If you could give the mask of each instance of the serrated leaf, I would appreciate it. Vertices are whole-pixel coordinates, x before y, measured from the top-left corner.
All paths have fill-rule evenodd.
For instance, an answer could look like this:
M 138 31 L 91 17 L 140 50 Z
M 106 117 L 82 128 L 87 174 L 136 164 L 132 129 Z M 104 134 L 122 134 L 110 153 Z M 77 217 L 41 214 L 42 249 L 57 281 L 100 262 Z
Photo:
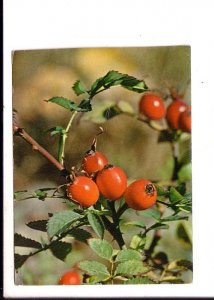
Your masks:
M 138 250 L 143 250 L 145 246 L 146 242 L 146 235 L 144 234 L 137 234 L 133 236 L 130 244 L 130 248 Z
M 32 229 L 41 231 L 46 232 L 47 232 L 47 224 L 48 220 L 36 220 L 38 221 L 33 221 L 26 224 L 26 225 Z
M 43 246 L 38 242 L 29 238 L 23 237 L 21 234 L 15 233 L 14 238 L 14 245 L 16 246 L 23 247 L 27 247 L 39 249 Z
M 159 221 L 161 216 L 160 212 L 158 212 L 160 211 L 154 208 L 149 208 L 151 209 L 144 210 L 139 212 L 140 215 L 145 217 L 154 218 L 154 219 Z
M 88 110 L 88 105 L 86 108 L 86 101 L 88 104 L 89 100 L 83 100 L 79 105 L 74 102 L 69 100 L 69 99 L 62 97 L 54 97 L 45 101 L 49 102 L 54 103 L 68 110 L 73 111 L 84 112 L 90 110 L 89 108 Z
M 183 196 L 173 187 L 171 187 L 169 193 L 169 199 L 172 204 L 174 204 L 182 200 L 183 198 Z
M 163 222 L 175 221 L 180 220 L 188 220 L 188 216 L 183 216 L 175 215 L 171 215 L 173 216 L 169 216 L 161 219 L 160 221 Z
M 120 262 L 130 260 L 137 260 L 141 261 L 142 260 L 142 256 L 138 251 L 131 249 L 127 249 L 119 251 L 119 252 L 117 256 L 115 261 L 118 262 Z
M 87 92 L 85 88 L 82 84 L 80 80 L 77 80 L 72 87 L 72 88 L 76 94 L 78 96 L 82 94 Z
M 133 278 L 128 280 L 123 283 L 125 284 L 154 284 L 156 283 L 147 277 L 139 277 L 137 278 Z
M 62 97 L 52 97 L 52 98 L 48 100 L 44 100 L 48 102 L 54 103 L 64 108 L 69 110 L 73 110 L 71 105 L 75 103 L 66 98 Z
M 172 262 L 168 265 L 167 270 L 183 269 L 187 269 L 193 271 L 193 265 L 191 261 L 187 260 L 186 260 L 180 259 L 182 260 L 176 260 Z
M 19 269 L 30 256 L 31 255 L 20 255 L 15 253 L 14 257 L 15 265 L 15 269 Z
M 113 248 L 106 240 L 102 240 L 94 238 L 89 240 L 89 245 L 92 250 L 99 256 L 105 259 L 110 260 L 112 256 L 113 252 Z
M 84 271 L 90 275 L 101 276 L 105 276 L 107 277 L 111 275 L 109 273 L 106 266 L 101 263 L 100 263 L 96 261 L 90 261 L 86 260 L 79 263 L 79 267 Z
M 145 267 L 141 261 L 133 260 L 129 260 L 119 263 L 119 264 L 116 269 L 114 275 L 136 275 L 140 273 L 148 272 L 148 268 Z
M 68 229 L 70 225 L 82 217 L 81 215 L 72 211 L 61 211 L 63 212 L 58 212 L 54 214 L 53 215 L 49 220 L 47 226 L 47 231 L 49 236 L 52 237 L 55 235 L 59 235 L 60 234 L 64 231 Z
M 143 80 L 139 80 L 132 76 L 125 74 L 120 73 L 117 71 L 111 70 L 113 71 L 110 71 L 104 76 L 98 79 L 92 84 L 90 93 L 92 97 L 102 88 L 107 89 L 113 86 L 115 86 L 119 85 L 127 89 L 140 93 L 148 89 L 148 88 Z
M 74 228 L 69 231 L 69 235 L 70 235 L 76 239 L 77 240 L 82 242 L 87 243 L 87 240 L 92 237 L 90 233 L 87 231 L 81 228 Z
M 90 212 L 89 211 L 87 215 L 88 221 L 90 225 L 98 236 L 102 239 L 103 239 L 104 233 L 105 228 L 104 227 L 103 223 L 99 216 Z
M 63 261 L 64 261 L 64 260 L 69 253 L 70 253 L 72 249 L 72 245 L 69 243 L 59 241 L 55 241 L 51 243 L 50 249 L 54 256 Z

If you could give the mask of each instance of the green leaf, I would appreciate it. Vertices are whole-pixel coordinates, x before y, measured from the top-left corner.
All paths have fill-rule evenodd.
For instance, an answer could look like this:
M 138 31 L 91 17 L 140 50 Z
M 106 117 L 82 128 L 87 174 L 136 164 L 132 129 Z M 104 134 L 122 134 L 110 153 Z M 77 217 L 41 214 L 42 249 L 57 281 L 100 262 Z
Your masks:
M 72 88 L 76 94 L 78 96 L 82 94 L 87 92 L 85 88 L 82 84 L 80 80 L 77 80 L 72 87 Z
M 39 249 L 42 248 L 42 245 L 38 242 L 34 240 L 24 237 L 21 235 L 17 233 L 15 233 L 14 238 L 14 245 L 16 246 L 23 247 L 27 247 Z
M 148 268 L 144 266 L 142 262 L 141 261 L 133 260 L 129 260 L 127 261 L 121 262 L 117 267 L 114 275 L 136 275 L 140 273 L 148 272 Z
M 69 243 L 59 241 L 55 241 L 51 243 L 50 249 L 54 256 L 63 261 L 64 261 L 64 260 L 69 253 L 70 253 L 72 249 L 72 245 Z
M 85 112 L 86 111 L 91 110 L 90 101 L 88 100 L 82 100 L 82 102 L 78 105 L 74 102 L 69 100 L 69 99 L 62 97 L 54 97 L 48 100 L 44 100 L 48 102 L 54 103 L 62 107 L 71 111 Z M 86 104 L 87 102 L 87 106 Z
M 148 88 L 143 80 L 139 80 L 132 76 L 130 76 L 126 74 L 119 73 L 118 71 L 112 71 L 114 70 L 110 71 L 104 76 L 98 79 L 92 84 L 90 93 L 92 98 L 101 88 L 107 89 L 113 86 L 115 86 L 119 85 L 127 89 L 137 92 L 141 93 L 148 89 Z
M 19 269 L 30 256 L 31 255 L 20 255 L 15 253 L 14 257 L 15 263 L 15 268 L 16 270 Z
M 65 129 L 63 127 L 59 126 L 54 126 L 56 127 L 53 127 L 47 130 L 47 132 L 50 132 L 50 135 L 53 136 L 57 134 L 62 134 L 64 132 L 65 134 Z
M 69 231 L 69 235 L 70 235 L 76 239 L 77 240 L 82 242 L 87 243 L 87 241 L 90 237 L 91 239 L 91 234 L 87 231 L 81 228 L 74 228 Z
M 73 110 L 72 105 L 73 104 L 75 103 L 66 98 L 62 97 L 52 97 L 52 98 L 48 100 L 44 100 L 48 102 L 54 103 L 64 108 L 69 110 Z
M 176 215 L 172 215 L 161 219 L 160 221 L 163 222 L 175 221 L 180 220 L 188 220 L 188 216 L 182 216 Z
M 125 249 L 127 250 L 123 250 L 119 251 L 119 252 L 117 256 L 115 261 L 118 262 L 130 260 L 137 260 L 141 261 L 142 260 L 142 256 L 138 251 L 131 249 Z
M 69 228 L 70 225 L 82 217 L 81 215 L 72 211 L 61 211 L 63 212 L 58 212 L 54 214 L 53 215 L 49 220 L 47 226 L 47 231 L 49 236 L 52 237 L 55 235 L 59 235 Z
M 169 199 L 172 204 L 174 204 L 181 201 L 183 198 L 183 196 L 173 187 L 171 187 L 169 193 Z
M 84 271 L 90 275 L 94 275 L 99 277 L 100 276 L 104 276 L 109 277 L 110 275 L 108 271 L 106 266 L 101 263 L 100 263 L 96 261 L 90 261 L 86 260 L 79 263 L 79 267 Z
M 110 260 L 112 256 L 113 252 L 113 248 L 112 248 L 111 244 L 109 244 L 106 240 L 102 240 L 93 238 L 89 240 L 89 245 L 92 250 L 99 256 L 105 259 Z
M 36 220 L 38 221 L 33 221 L 26 224 L 26 225 L 32 229 L 41 231 L 46 232 L 47 232 L 47 224 L 48 220 Z
M 140 215 L 144 217 L 152 218 L 159 221 L 161 217 L 161 215 L 159 211 L 160 210 L 158 210 L 155 208 L 149 208 L 151 209 L 147 209 L 139 212 Z
M 130 248 L 138 250 L 143 250 L 145 246 L 146 242 L 146 235 L 144 234 L 138 234 L 133 236 L 130 244 Z
M 187 164 L 186 164 L 182 166 L 178 173 L 178 176 L 179 182 L 187 182 L 191 181 L 192 177 L 192 167 L 191 163 Z
M 156 283 L 147 277 L 136 277 L 138 278 L 133 278 L 128 280 L 123 283 L 125 284 L 154 284 Z
M 104 233 L 104 229 L 105 229 L 103 224 L 102 221 L 98 215 L 91 213 L 88 210 L 87 219 L 88 217 L 88 221 L 90 225 L 98 236 L 102 239 L 103 239 Z
M 110 277 L 105 275 L 99 274 L 98 276 L 92 275 L 94 276 L 90 276 L 87 280 L 86 278 L 86 283 L 89 284 L 96 284 L 100 282 L 105 281 Z
M 168 265 L 167 270 L 183 269 L 187 269 L 193 271 L 193 263 L 191 261 L 187 260 L 186 260 L 180 259 L 182 260 L 176 260 L 172 262 Z

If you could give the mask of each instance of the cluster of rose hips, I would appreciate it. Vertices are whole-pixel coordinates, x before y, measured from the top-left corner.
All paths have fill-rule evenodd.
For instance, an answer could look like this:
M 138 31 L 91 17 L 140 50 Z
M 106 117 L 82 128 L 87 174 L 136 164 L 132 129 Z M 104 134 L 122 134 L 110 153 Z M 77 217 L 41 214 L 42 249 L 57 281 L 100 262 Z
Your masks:
M 123 196 L 128 206 L 133 209 L 138 210 L 147 209 L 156 203 L 157 193 L 155 187 L 152 182 L 146 179 L 140 179 L 134 182 L 127 187 L 127 177 L 122 168 L 109 164 L 108 159 L 104 154 L 96 150 L 96 138 L 95 138 L 90 150 L 86 152 L 82 162 L 80 175 L 71 174 L 71 181 L 67 186 L 67 195 L 70 200 L 84 207 L 89 207 L 93 205 L 98 201 L 100 194 L 110 201 L 115 201 L 119 199 Z
M 180 130 L 184 132 L 191 133 L 191 107 L 184 102 L 180 97 L 174 96 L 172 102 L 166 109 L 163 98 L 153 93 L 146 93 L 141 97 L 139 104 L 139 111 L 148 118 L 152 120 L 159 120 L 165 117 L 170 128 L 176 130 Z

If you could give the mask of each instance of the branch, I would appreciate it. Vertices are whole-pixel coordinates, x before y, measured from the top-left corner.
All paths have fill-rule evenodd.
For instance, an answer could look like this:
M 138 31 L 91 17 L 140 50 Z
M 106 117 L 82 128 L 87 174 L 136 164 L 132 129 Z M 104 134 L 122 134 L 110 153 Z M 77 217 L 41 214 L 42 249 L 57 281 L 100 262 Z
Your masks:
M 33 150 L 35 150 L 39 152 L 41 154 L 57 168 L 62 174 L 65 177 L 69 175 L 69 173 L 59 161 L 54 158 L 51 154 L 35 141 L 24 129 L 20 127 L 15 123 L 13 123 L 13 128 L 14 134 L 19 136 L 21 137 L 31 145 L 32 145 Z

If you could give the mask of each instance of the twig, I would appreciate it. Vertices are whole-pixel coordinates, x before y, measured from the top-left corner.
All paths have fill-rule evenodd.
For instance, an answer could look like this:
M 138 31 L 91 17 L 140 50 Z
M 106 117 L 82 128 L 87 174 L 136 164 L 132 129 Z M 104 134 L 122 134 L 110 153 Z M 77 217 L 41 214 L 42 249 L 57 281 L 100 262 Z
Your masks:
M 13 130 L 15 134 L 21 137 L 31 145 L 32 145 L 33 150 L 35 150 L 39 152 L 41 154 L 49 161 L 60 171 L 61 171 L 62 175 L 66 177 L 67 175 L 68 177 L 69 173 L 59 161 L 57 160 L 46 150 L 38 143 L 22 128 L 17 125 L 18 124 L 13 123 Z

